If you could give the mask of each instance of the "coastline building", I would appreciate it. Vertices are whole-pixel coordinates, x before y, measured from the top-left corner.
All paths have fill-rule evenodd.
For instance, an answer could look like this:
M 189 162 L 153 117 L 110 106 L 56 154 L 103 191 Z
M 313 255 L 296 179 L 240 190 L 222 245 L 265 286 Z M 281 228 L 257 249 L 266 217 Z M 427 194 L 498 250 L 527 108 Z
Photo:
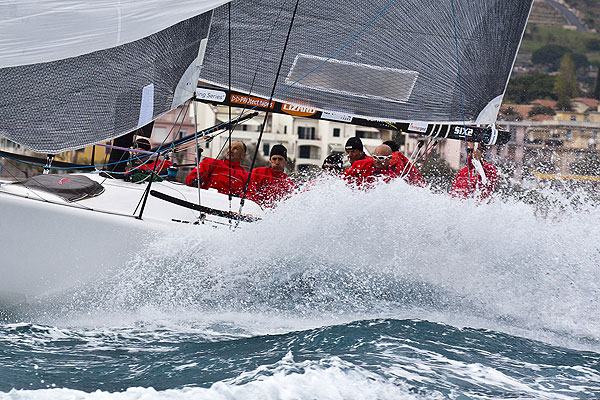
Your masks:
M 511 131 L 511 140 L 504 146 L 493 146 L 488 154 L 490 161 L 500 166 L 515 179 L 523 179 L 540 178 L 553 179 L 558 176 L 567 177 L 575 176 L 579 179 L 586 179 L 576 171 L 579 162 L 584 162 L 595 157 L 600 158 L 600 101 L 589 98 L 574 98 L 571 102 L 572 111 L 562 111 L 557 109 L 557 102 L 550 100 L 536 100 L 526 105 L 506 104 L 502 106 L 498 121 L 501 128 Z M 454 170 L 458 170 L 465 165 L 466 156 L 463 142 L 456 140 L 441 140 L 434 151 Z M 427 139 L 417 135 L 407 135 L 403 149 L 406 156 L 410 158 L 420 142 Z M 588 175 L 594 177 L 600 176 L 600 170 L 592 171 Z M 554 115 L 547 114 L 550 110 Z
M 571 101 L 572 111 L 556 110 L 556 102 L 549 100 L 537 100 L 525 105 L 506 104 L 501 107 L 498 124 L 512 133 L 510 142 L 502 146 L 493 146 L 489 154 L 490 160 L 516 179 L 547 178 L 578 175 L 577 166 L 587 160 L 600 157 L 600 101 L 588 98 L 576 98 Z M 320 167 L 324 158 L 331 153 L 345 153 L 344 145 L 349 137 L 357 136 L 361 138 L 369 154 L 383 141 L 392 139 L 394 131 L 357 126 L 338 122 L 305 118 L 310 110 L 290 110 L 290 114 L 269 114 L 257 158 L 257 166 L 267 165 L 271 147 L 275 144 L 283 144 L 288 150 L 289 160 L 288 167 L 293 172 L 303 172 Z M 172 128 L 177 118 L 181 119 L 180 108 L 156 119 L 150 141 L 155 146 L 193 134 L 197 120 L 199 131 L 230 120 L 228 107 L 197 103 L 196 108 L 197 116 L 191 106 L 182 123 Z M 264 120 L 264 113 L 260 112 L 257 116 L 236 126 L 232 133 L 232 139 L 244 141 L 249 149 L 246 163 L 249 167 Z M 459 170 L 465 162 L 464 142 L 456 140 L 440 140 L 434 152 L 454 170 Z M 92 152 L 94 156 L 93 164 L 104 164 L 107 159 L 108 149 L 99 146 L 57 154 L 56 160 L 82 164 L 92 164 Z M 180 165 L 180 178 L 185 175 L 195 166 L 196 158 L 195 144 L 191 142 L 186 151 L 173 154 L 172 161 Z M 41 168 L 19 165 L 3 160 L 2 178 L 22 178 L 41 172 Z M 215 157 L 224 156 L 228 133 L 223 132 L 208 143 L 201 143 L 202 157 Z M 35 157 L 45 157 L 1 137 L 0 149 L 18 154 Z M 424 137 L 417 135 L 404 135 L 403 153 L 410 158 Z M 239 115 L 244 109 L 232 108 L 232 117 Z M 586 175 L 598 177 L 600 172 L 592 170 Z
M 288 149 L 289 165 L 294 172 L 304 172 L 321 166 L 324 158 L 333 153 L 345 153 L 344 146 L 349 137 L 356 136 L 361 138 L 366 149 L 369 153 L 384 140 L 391 138 L 391 131 L 351 125 L 338 122 L 303 118 L 310 115 L 311 110 L 305 108 L 301 110 L 288 110 L 289 115 L 269 113 L 259 150 L 257 166 L 266 165 L 271 147 L 276 144 L 283 144 Z M 232 140 L 242 140 L 248 147 L 249 160 L 256 147 L 264 119 L 264 112 L 260 112 L 257 116 L 240 124 L 236 125 L 232 133 Z M 200 103 L 196 105 L 198 126 L 198 131 L 230 120 L 228 107 Z M 156 120 L 151 138 L 152 145 L 159 145 L 166 137 L 179 111 L 175 110 Z M 226 150 L 228 133 L 224 132 L 208 143 L 201 144 L 203 158 L 224 156 Z M 186 117 L 178 137 L 183 137 L 194 132 L 194 123 L 193 107 L 190 107 L 190 115 Z M 195 162 L 195 146 L 191 146 L 179 162 L 186 165 Z M 243 108 L 232 108 L 231 114 L 233 118 L 243 112 Z M 170 135 L 175 135 L 176 129 Z
M 524 106 L 506 105 L 502 107 L 500 115 L 502 119 L 499 124 L 512 133 L 511 140 L 507 145 L 494 147 L 491 154 L 493 161 L 512 170 L 512 176 L 517 179 L 528 178 L 546 178 L 551 179 L 558 176 L 571 177 L 579 175 L 575 167 L 580 161 L 600 156 L 600 102 L 594 99 L 582 98 L 576 98 L 572 100 L 572 111 L 564 111 L 556 110 L 554 116 L 546 115 L 529 117 L 526 112 L 531 111 L 540 101 Z M 600 176 L 600 171 L 591 171 L 586 175 L 595 176 Z

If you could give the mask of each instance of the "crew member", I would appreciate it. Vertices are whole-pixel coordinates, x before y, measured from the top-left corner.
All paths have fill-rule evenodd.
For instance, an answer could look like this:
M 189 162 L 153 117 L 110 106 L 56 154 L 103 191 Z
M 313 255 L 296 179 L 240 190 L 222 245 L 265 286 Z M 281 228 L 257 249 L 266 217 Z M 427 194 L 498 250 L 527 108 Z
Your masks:
M 425 187 L 425 181 L 417 168 L 410 162 L 406 156 L 399 151 L 399 145 L 394 141 L 390 140 L 383 143 L 389 146 L 393 150 L 392 159 L 390 163 L 390 168 L 396 172 L 400 176 L 408 183 L 416 186 Z
M 376 147 L 372 157 L 354 162 L 352 166 L 344 172 L 344 178 L 350 183 L 360 187 L 371 187 L 379 180 L 389 183 L 392 179 L 397 178 L 398 174 L 390 168 L 390 164 L 392 157 L 392 149 L 387 145 L 383 144 Z
M 497 169 L 493 164 L 483 161 L 483 157 L 487 149 L 484 144 L 468 142 L 467 147 L 467 157 L 468 167 L 464 167 L 457 175 L 452 185 L 451 194 L 454 197 L 463 198 L 475 198 L 481 200 L 488 199 L 492 194 L 496 187 L 498 178 Z
M 161 177 L 166 177 L 168 173 L 168 168 L 173 166 L 172 165 L 171 161 L 166 157 L 151 161 L 149 160 L 152 154 L 147 154 L 135 152 L 133 155 L 133 161 L 134 167 L 126 171 L 126 177 L 132 181 L 135 182 L 145 181 L 152 172 Z M 151 145 L 148 139 L 144 137 L 138 137 L 134 143 L 134 149 L 142 150 L 147 152 L 151 152 Z
M 230 193 L 236 196 L 241 197 L 245 183 L 248 177 L 248 172 L 240 164 L 246 154 L 247 149 L 245 144 L 240 141 L 233 141 L 228 149 L 225 160 L 221 160 L 210 158 L 206 158 L 199 164 L 198 168 L 193 169 L 186 178 L 185 183 L 187 186 L 197 187 L 200 181 L 200 188 L 204 189 L 215 188 L 221 193 L 227 194 Z
M 370 157 L 365 154 L 362 142 L 359 137 L 352 137 L 347 140 L 345 146 L 345 150 L 351 166 L 353 165 L 353 163 L 359 160 L 370 159 Z
M 270 166 L 266 167 L 255 168 L 252 172 L 248 193 L 248 198 L 263 207 L 273 207 L 280 201 L 290 196 L 292 192 L 297 188 L 294 183 L 284 171 L 287 161 L 287 150 L 282 144 L 276 144 L 271 149 L 269 158 Z

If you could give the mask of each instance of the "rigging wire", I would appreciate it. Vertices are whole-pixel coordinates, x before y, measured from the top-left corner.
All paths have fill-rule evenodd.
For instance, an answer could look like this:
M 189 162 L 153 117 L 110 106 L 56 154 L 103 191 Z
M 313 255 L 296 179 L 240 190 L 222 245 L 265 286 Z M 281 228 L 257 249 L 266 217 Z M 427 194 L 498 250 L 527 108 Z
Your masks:
M 243 189 L 242 196 L 240 201 L 239 214 L 241 215 L 250 182 L 252 175 L 252 171 L 254 167 L 264 132 L 268 119 L 270 113 L 269 109 L 267 109 L 258 139 L 256 148 L 253 157 L 249 173 Z M 296 16 L 299 3 L 299 0 L 296 0 L 288 30 L 280 59 L 271 94 L 268 100 L 267 105 L 271 102 L 275 93 L 277 82 L 279 78 L 289 40 L 293 26 L 294 21 Z M 238 219 L 236 226 L 240 225 Z
M 159 155 L 150 174 L 150 178 L 147 187 L 134 212 L 134 215 L 141 203 L 140 214 L 135 218 L 142 219 L 143 214 L 148 198 L 155 173 L 160 157 L 160 152 Z M 193 99 L 186 101 L 187 105 L 184 106 L 185 112 L 184 112 L 177 131 L 174 136 L 176 137 L 179 132 L 181 131 L 181 127 L 184 121 Z M 170 135 L 174 128 L 177 124 L 177 119 L 169 132 L 169 133 L 163 140 L 159 148 L 163 146 L 165 142 Z M 149 156 L 147 162 L 150 158 Z M 156 154 L 157 152 L 153 153 Z
M 195 132 L 194 136 L 195 140 L 195 161 L 196 167 L 199 171 L 199 165 L 201 153 L 200 150 L 198 136 L 197 111 L 197 105 L 195 99 L 195 94 L 193 99 L 192 99 L 194 107 L 194 116 Z M 198 205 L 201 206 L 201 183 L 200 179 L 197 180 L 198 200 Z M 202 213 L 199 211 L 199 218 L 201 218 Z
M 215 163 L 223 151 L 226 145 L 229 145 L 230 152 L 231 150 L 232 132 L 238 124 L 240 119 L 254 110 L 257 106 L 247 109 L 249 103 L 247 102 L 243 104 L 243 108 L 236 118 L 236 120 L 232 125 L 231 110 L 231 103 L 229 106 L 229 119 L 230 127 L 228 140 L 225 143 L 221 148 L 206 172 L 201 176 L 203 177 L 198 176 L 199 184 L 202 178 L 203 179 L 211 174 Z M 285 5 L 282 5 L 277 15 L 275 22 L 272 27 L 264 47 L 263 47 L 260 59 L 255 70 L 248 95 L 252 93 L 258 73 L 258 69 L 263 60 L 265 51 L 283 10 Z M 229 82 L 231 82 L 231 24 L 229 23 L 229 74 Z M 229 162 L 229 186 L 230 212 L 231 210 L 231 165 Z M 192 145 L 186 145 L 186 140 L 177 146 L 180 149 L 184 149 Z M 198 167 L 199 161 L 199 157 L 198 156 L 196 164 Z M 216 126 L 220 127 L 226 123 L 222 123 Z M 231 17 L 229 10 L 229 21 Z M 227 7 L 230 9 L 230 2 Z M 231 91 L 231 83 L 229 83 L 230 89 Z
M 451 0 L 454 34 L 455 45 L 457 65 L 457 69 L 459 85 L 459 89 L 461 108 L 463 127 L 463 132 L 465 140 L 465 144 L 466 160 L 468 176 L 468 180 L 467 178 L 469 194 L 471 193 L 471 176 L 468 155 L 468 147 L 466 122 L 464 106 L 464 100 L 462 86 L 462 78 L 458 42 L 457 25 L 456 18 L 455 1 Z
M 232 58 L 231 45 L 231 2 L 228 2 L 228 90 L 231 95 Z M 229 129 L 228 144 L 229 142 L 228 164 L 228 199 L 229 211 L 231 214 L 232 206 L 232 195 L 231 188 L 232 184 L 231 167 L 232 138 L 233 127 L 234 126 L 230 125 Z M 231 122 L 232 116 L 232 111 L 231 100 L 228 107 L 228 117 Z M 231 217 L 228 221 L 231 227 Z

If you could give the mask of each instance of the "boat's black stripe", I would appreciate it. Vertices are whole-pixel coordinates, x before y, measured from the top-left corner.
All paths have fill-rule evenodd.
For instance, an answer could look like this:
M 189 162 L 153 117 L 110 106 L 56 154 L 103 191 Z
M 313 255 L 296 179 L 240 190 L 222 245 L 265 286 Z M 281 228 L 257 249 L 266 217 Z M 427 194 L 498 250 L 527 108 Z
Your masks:
M 254 222 L 260 220 L 260 218 L 251 216 L 241 215 L 233 212 L 225 211 L 203 206 L 180 199 L 174 197 L 151 189 L 150 194 L 155 197 L 168 202 L 187 208 L 201 212 L 225 218 L 247 222 Z

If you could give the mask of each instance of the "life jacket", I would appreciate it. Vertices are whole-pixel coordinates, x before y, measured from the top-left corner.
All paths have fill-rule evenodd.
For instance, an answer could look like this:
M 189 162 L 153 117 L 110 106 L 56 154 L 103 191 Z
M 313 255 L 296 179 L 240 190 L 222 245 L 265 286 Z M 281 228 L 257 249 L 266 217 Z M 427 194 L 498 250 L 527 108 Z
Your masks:
M 426 186 L 425 181 L 422 176 L 418 170 L 413 164 L 409 162 L 408 158 L 400 152 L 392 152 L 392 159 L 389 166 L 392 169 L 408 183 L 415 186 L 424 187 Z
M 198 179 L 200 182 L 200 188 L 205 189 L 213 188 L 224 194 L 229 194 L 230 171 L 229 162 L 211 158 L 204 158 L 198 167 L 192 170 L 185 180 L 185 184 L 189 186 L 196 186 L 194 180 Z M 231 194 L 241 197 L 245 183 L 248 177 L 248 172 L 241 166 L 239 162 L 231 162 Z
M 475 198 L 481 200 L 488 199 L 492 194 L 496 187 L 498 179 L 497 169 L 494 165 L 483 161 L 481 162 L 486 178 L 485 184 L 482 177 L 476 169 L 470 158 L 469 160 L 469 167 L 464 167 L 457 175 L 452 185 L 450 194 L 454 197 L 466 199 L 467 198 Z
M 248 198 L 261 206 L 270 208 L 275 206 L 280 201 L 289 197 L 296 188 L 295 184 L 288 175 L 283 172 L 276 172 L 270 167 L 262 167 L 253 169 L 251 176 L 251 180 L 248 192 Z
M 150 172 L 154 170 L 155 173 L 159 175 L 166 175 L 167 173 L 168 168 L 172 166 L 172 162 L 170 160 L 166 160 L 162 159 L 158 164 L 155 171 L 154 169 L 156 162 L 156 160 L 148 163 L 146 163 L 137 168 L 137 170 L 145 171 L 149 171 Z
M 373 160 L 373 158 L 372 157 L 367 155 L 363 153 L 363 157 L 357 160 L 353 163 L 352 164 L 351 166 L 355 164 L 354 163 L 361 161 L 368 160 Z
M 389 167 L 384 169 L 377 170 L 374 165 L 374 161 L 370 156 L 368 159 L 358 160 L 354 162 L 350 168 L 343 172 L 344 179 L 350 184 L 352 184 L 358 187 L 368 188 L 372 187 L 380 180 L 388 184 L 391 180 L 400 177 L 397 173 Z

